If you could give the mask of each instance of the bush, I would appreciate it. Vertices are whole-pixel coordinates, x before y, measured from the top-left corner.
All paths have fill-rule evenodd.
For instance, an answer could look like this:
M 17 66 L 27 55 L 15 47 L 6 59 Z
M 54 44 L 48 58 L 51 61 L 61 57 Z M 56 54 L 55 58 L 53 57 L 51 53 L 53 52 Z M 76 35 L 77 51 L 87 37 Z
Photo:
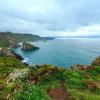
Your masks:
M 36 65 L 36 67 L 35 67 L 30 71 L 29 78 L 31 81 L 35 81 L 36 83 L 42 81 L 46 80 L 59 79 L 63 79 L 63 72 L 66 70 L 64 68 L 60 68 L 52 66 L 53 65 L 49 65 L 43 64 L 45 65 Z
M 65 83 L 67 86 L 68 87 L 74 89 L 83 89 L 84 87 L 83 80 L 83 76 L 79 73 L 76 71 L 68 71 L 64 72 L 63 76 L 64 74 Z
M 92 65 L 95 65 L 100 66 L 100 56 L 96 58 L 95 59 L 92 63 Z

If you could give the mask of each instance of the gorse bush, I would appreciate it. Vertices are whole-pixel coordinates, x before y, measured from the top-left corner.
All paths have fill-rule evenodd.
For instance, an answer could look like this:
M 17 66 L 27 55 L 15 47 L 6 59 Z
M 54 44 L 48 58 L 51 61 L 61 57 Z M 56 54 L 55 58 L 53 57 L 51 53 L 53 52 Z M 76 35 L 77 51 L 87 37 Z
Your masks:
M 93 59 L 92 65 L 99 65 L 100 67 L 100 56 L 96 58 L 95 59 L 94 61 Z
M 51 100 L 51 99 L 48 95 L 48 94 L 47 90 L 51 89 L 56 87 L 56 88 L 60 86 L 62 81 L 64 83 L 65 89 L 67 89 L 70 95 L 69 100 L 74 100 L 72 99 L 79 100 L 94 100 L 94 98 L 96 98 L 95 100 L 99 100 L 100 96 L 100 67 L 98 62 L 94 65 L 92 64 L 88 66 L 86 66 L 79 64 L 71 67 L 71 69 L 67 69 L 50 65 L 45 64 L 43 65 L 37 65 L 29 67 L 27 65 L 27 69 L 26 66 L 24 64 L 12 57 L 0 57 L 0 100 L 7 100 L 5 99 L 12 100 Z
M 42 65 L 36 65 L 30 72 L 28 80 L 29 78 L 32 82 L 33 81 L 37 82 L 50 79 L 63 79 L 63 72 L 66 70 L 63 68 L 59 68 L 51 65 L 47 65 L 46 64 Z

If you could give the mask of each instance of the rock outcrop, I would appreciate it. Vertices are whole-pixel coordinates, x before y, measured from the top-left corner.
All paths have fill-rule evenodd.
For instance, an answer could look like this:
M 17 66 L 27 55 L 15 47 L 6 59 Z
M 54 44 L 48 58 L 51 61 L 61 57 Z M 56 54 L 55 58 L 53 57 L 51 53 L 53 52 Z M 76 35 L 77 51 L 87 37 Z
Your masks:
M 14 82 L 17 78 L 21 78 L 22 79 L 28 76 L 29 70 L 29 68 L 26 68 L 22 69 L 16 69 L 11 73 L 9 74 L 8 79 L 7 81 L 10 82 Z
M 24 58 L 18 54 L 13 51 L 11 51 L 13 55 L 14 55 L 16 59 L 20 60 L 24 60 Z
M 38 47 L 37 47 L 29 43 L 23 42 L 22 49 L 23 50 L 29 51 L 30 50 L 36 50 L 40 48 Z
M 12 50 L 9 48 L 3 47 L 1 48 L 0 49 L 0 57 L 4 57 L 11 56 L 16 58 L 17 59 L 22 61 L 23 59 L 24 61 L 24 58 L 18 54 L 16 53 Z
M 15 56 L 11 53 L 11 49 L 9 48 L 2 47 L 1 49 L 0 47 L 0 55 L 1 57 L 10 56 Z
M 0 47 L 9 47 L 14 48 L 19 47 L 18 43 L 22 42 L 26 42 L 35 41 L 42 40 L 42 37 L 41 37 L 37 35 L 27 34 L 13 33 L 8 31 L 6 32 L 0 32 Z

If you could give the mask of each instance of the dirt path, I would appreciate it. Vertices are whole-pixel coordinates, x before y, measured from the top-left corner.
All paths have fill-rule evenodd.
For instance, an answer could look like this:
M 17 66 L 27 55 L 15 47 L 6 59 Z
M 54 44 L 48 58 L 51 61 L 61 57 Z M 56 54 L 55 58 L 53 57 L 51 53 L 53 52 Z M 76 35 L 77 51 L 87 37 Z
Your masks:
M 48 90 L 48 95 L 52 98 L 54 99 L 52 100 L 68 100 L 68 94 L 69 96 L 68 92 L 64 87 L 64 82 L 61 82 L 61 86 L 57 88 Z

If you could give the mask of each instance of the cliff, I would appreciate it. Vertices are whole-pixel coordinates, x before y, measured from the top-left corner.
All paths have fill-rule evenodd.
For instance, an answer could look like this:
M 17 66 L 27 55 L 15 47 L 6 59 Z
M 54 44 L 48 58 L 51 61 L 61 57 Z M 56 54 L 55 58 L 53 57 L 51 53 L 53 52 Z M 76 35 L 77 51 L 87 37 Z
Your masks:
M 29 43 L 23 42 L 22 49 L 23 50 L 28 50 L 26 51 L 31 50 L 36 50 L 40 48 L 38 47 L 37 47 Z
M 25 59 L 24 58 L 18 54 L 16 53 L 11 49 L 9 48 L 3 47 L 1 48 L 0 49 L 0 57 L 13 57 L 21 61 Z
M 0 47 L 14 47 L 15 48 L 19 46 L 18 43 L 21 42 L 27 42 L 40 40 L 43 38 L 37 35 L 27 34 L 14 33 L 10 32 L 0 32 Z
M 11 50 L 12 49 L 3 47 L 1 48 L 0 49 L 0 57 L 13 56 L 12 52 L 11 54 Z

